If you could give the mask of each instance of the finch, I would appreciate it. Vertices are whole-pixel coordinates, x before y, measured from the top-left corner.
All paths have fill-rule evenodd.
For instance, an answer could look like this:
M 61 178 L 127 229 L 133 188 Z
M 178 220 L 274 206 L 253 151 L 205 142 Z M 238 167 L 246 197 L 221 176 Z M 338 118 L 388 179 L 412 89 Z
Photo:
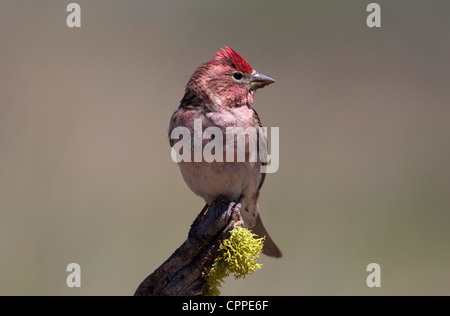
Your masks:
M 261 122 L 256 112 L 253 108 L 254 95 L 255 91 L 275 82 L 272 78 L 254 70 L 245 59 L 229 47 L 225 47 L 215 54 L 212 59 L 198 67 L 190 78 L 186 86 L 185 93 L 178 107 L 172 115 L 169 125 L 169 141 L 172 147 L 177 141 L 170 137 L 174 128 L 181 127 L 187 128 L 194 136 L 194 120 L 201 120 L 203 131 L 209 127 L 219 127 L 225 135 L 228 127 L 240 127 L 245 130 L 249 127 L 262 127 Z M 178 163 L 183 177 L 189 188 L 197 195 L 203 198 L 209 206 L 218 196 L 222 196 L 232 201 L 240 201 L 241 205 L 240 211 L 244 222 L 244 226 L 260 237 L 265 237 L 263 252 L 269 256 L 278 258 L 283 255 L 268 233 L 263 224 L 258 203 L 261 188 L 265 179 L 265 174 L 260 170 L 264 162 L 259 157 L 254 161 L 234 162 L 224 161 L 182 161 Z M 263 143 L 266 144 L 266 136 L 259 133 L 258 137 L 264 137 Z

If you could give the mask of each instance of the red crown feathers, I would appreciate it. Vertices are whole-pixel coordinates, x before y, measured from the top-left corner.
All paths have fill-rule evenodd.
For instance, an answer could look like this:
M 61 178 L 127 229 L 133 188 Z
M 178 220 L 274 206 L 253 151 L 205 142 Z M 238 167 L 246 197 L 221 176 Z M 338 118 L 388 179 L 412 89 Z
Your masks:
M 221 49 L 221 51 L 217 53 L 216 54 L 213 58 L 215 60 L 223 61 L 229 64 L 234 68 L 237 70 L 244 72 L 251 73 L 253 70 L 249 63 L 244 59 L 237 53 L 232 49 L 226 46 L 225 45 L 225 49 Z

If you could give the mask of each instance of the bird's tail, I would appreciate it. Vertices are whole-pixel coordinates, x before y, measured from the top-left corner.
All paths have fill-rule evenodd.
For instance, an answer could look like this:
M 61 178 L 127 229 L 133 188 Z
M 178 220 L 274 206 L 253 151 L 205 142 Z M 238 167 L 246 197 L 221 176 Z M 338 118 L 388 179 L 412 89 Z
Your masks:
M 264 242 L 263 253 L 271 257 L 280 258 L 282 257 L 282 253 L 281 251 L 272 239 L 268 233 L 262 221 L 261 215 L 259 211 L 259 207 L 257 203 L 256 205 L 256 210 L 257 214 L 258 214 L 254 225 L 252 229 L 251 228 L 252 232 L 260 237 L 266 237 Z

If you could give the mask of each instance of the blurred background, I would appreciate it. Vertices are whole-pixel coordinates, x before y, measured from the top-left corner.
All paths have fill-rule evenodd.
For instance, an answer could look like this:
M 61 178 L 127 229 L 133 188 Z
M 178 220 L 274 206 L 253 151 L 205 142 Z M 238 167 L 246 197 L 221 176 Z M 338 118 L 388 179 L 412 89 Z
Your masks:
M 167 135 L 168 120 L 182 98 L 186 82 L 197 66 L 211 58 L 221 47 L 230 46 L 247 59 L 254 68 L 277 79 L 277 83 L 256 93 L 255 107 L 265 126 L 280 126 L 280 171 L 267 176 L 259 204 L 268 230 L 285 254 L 278 260 L 262 256 L 263 269 L 244 280 L 226 279 L 223 295 L 450 295 L 450 3 L 445 1 L 377 1 L 381 6 L 381 28 L 371 30 L 366 24 L 368 1 L 116 1 L 75 1 L 81 5 L 81 29 L 69 29 L 66 25 L 68 1 L 0 0 L 0 295 L 132 295 L 141 281 L 156 268 L 186 239 L 189 227 L 204 203 L 187 188 L 176 164 L 171 161 Z M 71 289 L 66 286 L 66 266 L 73 261 L 81 265 L 81 288 Z M 382 288 L 368 289 L 366 266 L 373 262 L 380 264 Z

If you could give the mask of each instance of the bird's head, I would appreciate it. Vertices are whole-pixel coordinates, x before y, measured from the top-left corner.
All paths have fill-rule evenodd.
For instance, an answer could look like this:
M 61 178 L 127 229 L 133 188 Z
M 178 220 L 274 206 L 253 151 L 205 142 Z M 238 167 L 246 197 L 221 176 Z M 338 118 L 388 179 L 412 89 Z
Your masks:
M 275 82 L 273 78 L 258 72 L 251 67 L 248 62 L 237 53 L 229 47 L 225 47 L 225 49 L 221 49 L 209 62 L 203 64 L 195 71 L 188 84 L 188 88 L 193 88 L 197 91 L 201 90 L 202 94 L 205 93 L 212 102 L 217 106 L 228 107 L 234 107 L 247 106 L 251 108 L 253 101 L 253 95 L 256 90 Z

